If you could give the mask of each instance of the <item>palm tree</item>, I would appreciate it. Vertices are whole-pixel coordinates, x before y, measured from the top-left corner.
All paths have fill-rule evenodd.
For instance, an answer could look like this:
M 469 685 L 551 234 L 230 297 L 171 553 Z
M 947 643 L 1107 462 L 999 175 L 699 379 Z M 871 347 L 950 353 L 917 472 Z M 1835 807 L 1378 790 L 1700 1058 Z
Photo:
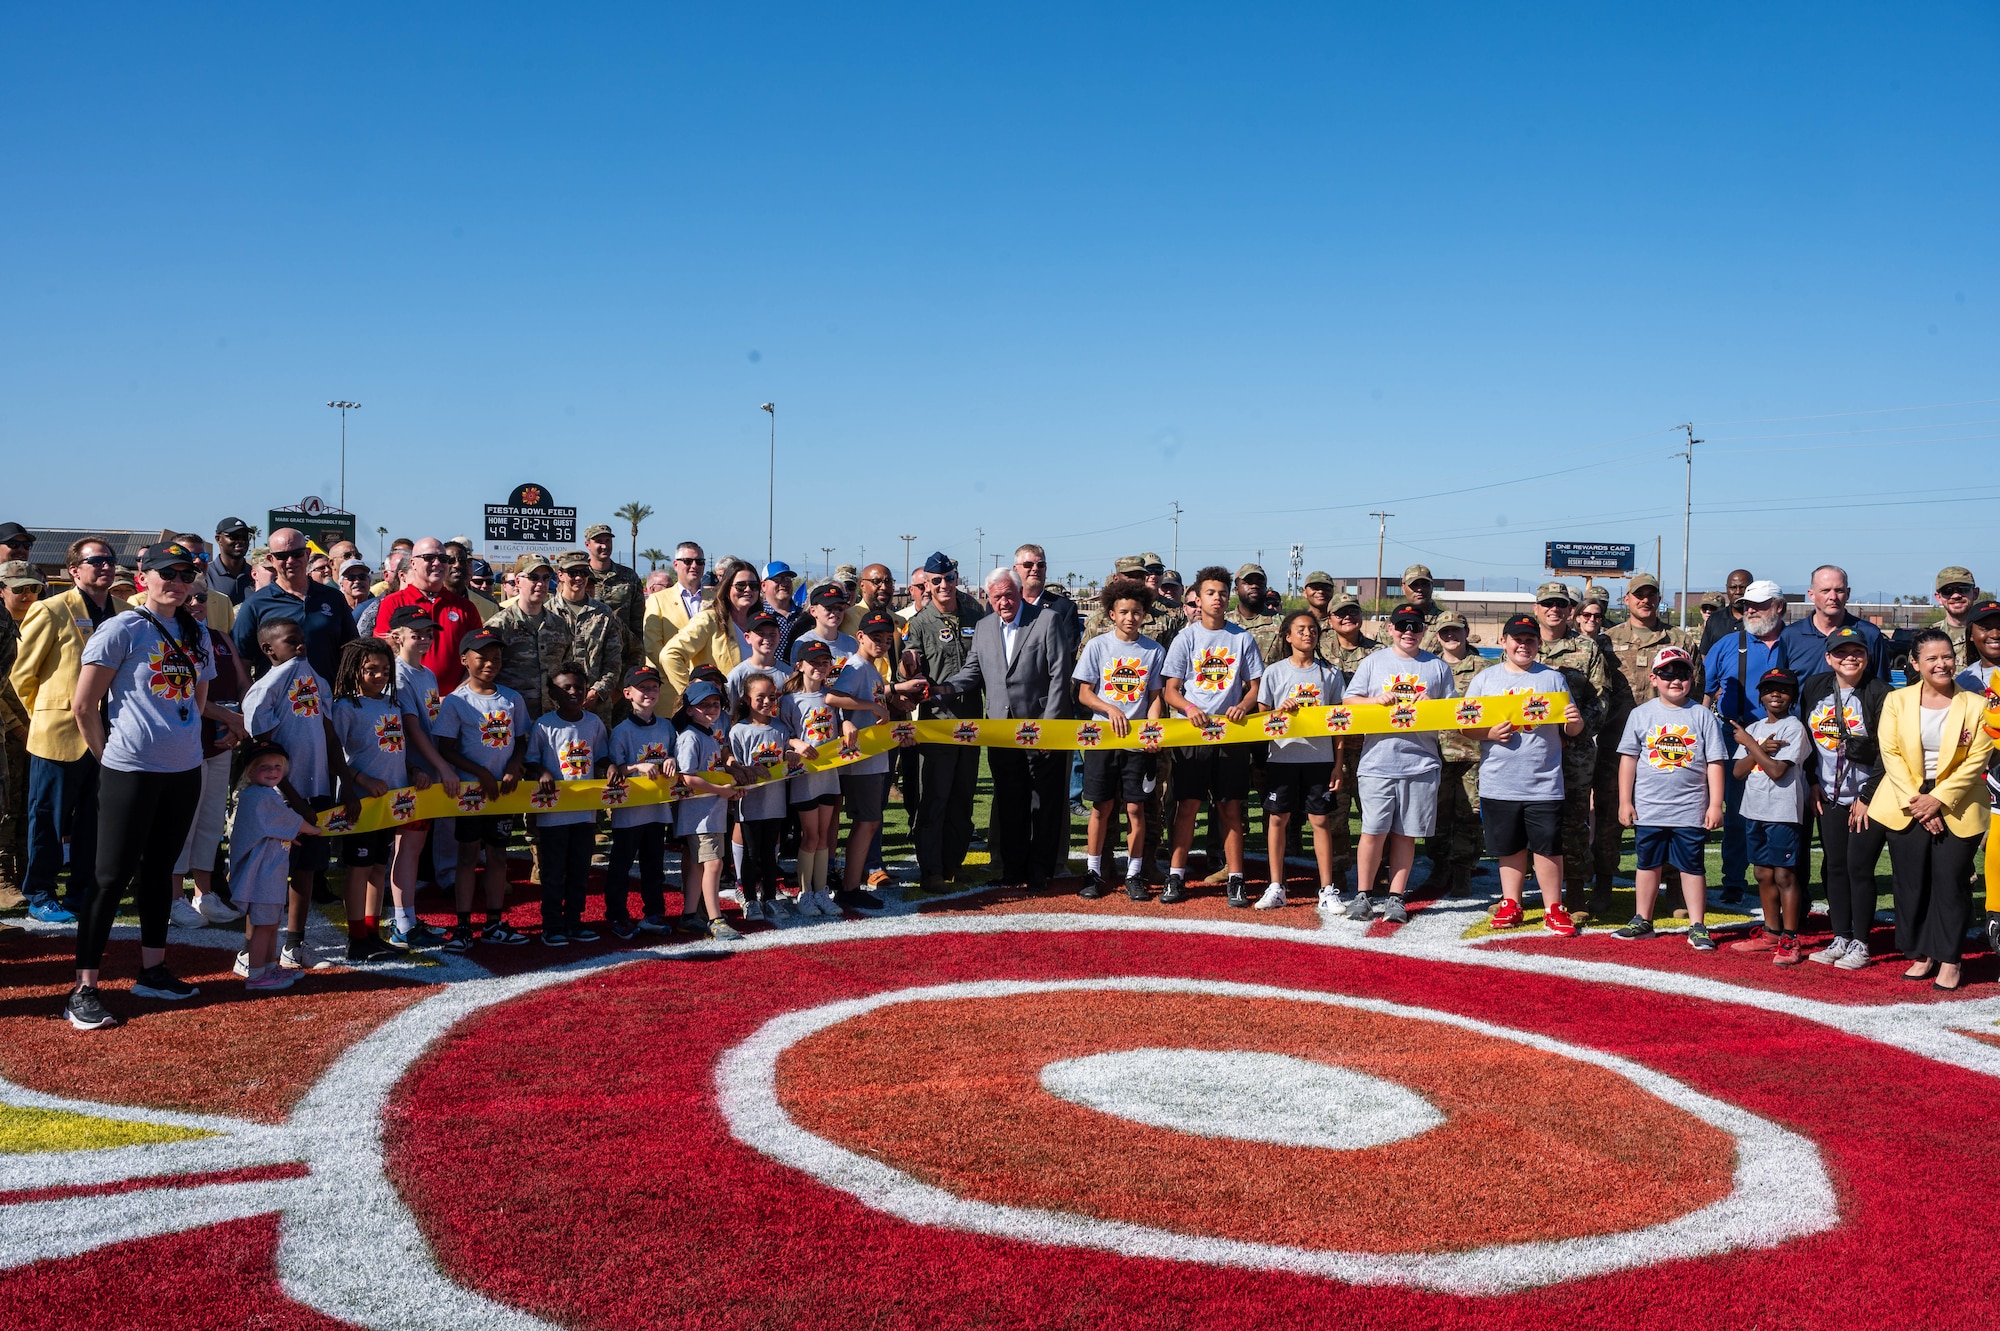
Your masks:
M 650 547 L 646 550 L 637 552 L 639 557 L 645 557 L 649 562 L 649 572 L 657 570 L 668 557 L 666 552 L 654 547 Z
M 614 515 L 628 522 L 630 526 L 634 563 L 637 559 L 636 542 L 641 523 L 655 512 L 654 508 L 636 501 L 631 501 L 615 511 Z

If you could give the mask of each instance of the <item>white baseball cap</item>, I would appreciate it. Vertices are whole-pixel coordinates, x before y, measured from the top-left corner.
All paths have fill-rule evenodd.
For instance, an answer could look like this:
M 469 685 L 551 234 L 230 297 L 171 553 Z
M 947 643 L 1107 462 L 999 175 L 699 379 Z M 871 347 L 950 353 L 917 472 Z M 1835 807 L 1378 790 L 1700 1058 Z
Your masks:
M 1773 580 L 1756 580 L 1747 587 L 1742 600 L 1751 604 L 1759 604 L 1771 601 L 1783 601 L 1782 588 Z

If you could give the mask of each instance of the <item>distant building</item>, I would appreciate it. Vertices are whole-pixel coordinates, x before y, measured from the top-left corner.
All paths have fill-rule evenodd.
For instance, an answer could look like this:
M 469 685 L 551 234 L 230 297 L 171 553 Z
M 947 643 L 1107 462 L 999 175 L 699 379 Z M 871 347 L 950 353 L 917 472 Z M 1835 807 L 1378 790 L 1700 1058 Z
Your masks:
M 39 526 L 24 521 L 23 525 L 36 539 L 30 551 L 30 563 L 45 581 L 68 584 L 66 557 L 68 549 L 74 542 L 88 537 L 107 541 L 111 546 L 120 566 L 129 571 L 135 570 L 138 551 L 145 546 L 160 541 L 160 530 L 135 531 L 116 529 L 92 529 Z
M 1405 596 L 1400 577 L 1390 577 L 1378 581 L 1375 577 L 1335 576 L 1340 591 L 1355 595 L 1364 603 L 1377 600 L 1399 600 Z M 1440 578 L 1433 581 L 1433 591 L 1439 600 L 1444 599 L 1442 594 L 1448 591 L 1462 592 L 1466 586 L 1463 579 Z

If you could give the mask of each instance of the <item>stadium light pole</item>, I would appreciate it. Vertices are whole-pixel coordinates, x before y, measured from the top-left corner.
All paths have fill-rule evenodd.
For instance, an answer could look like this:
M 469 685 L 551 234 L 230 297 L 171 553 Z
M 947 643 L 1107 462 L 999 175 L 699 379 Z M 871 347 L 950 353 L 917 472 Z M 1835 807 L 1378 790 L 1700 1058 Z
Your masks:
M 1172 510 L 1171 518 L 1173 525 L 1173 561 L 1172 566 L 1177 572 L 1179 568 L 1178 546 L 1182 508 L 1178 501 L 1170 501 Z
M 337 400 L 326 403 L 328 407 L 340 410 L 341 414 L 340 481 L 340 506 L 343 512 L 347 511 L 345 500 L 345 430 L 347 411 L 361 408 L 361 403 L 345 400 Z
M 1378 610 L 1382 601 L 1386 599 L 1383 582 L 1383 552 L 1385 540 L 1387 518 L 1396 515 L 1388 512 L 1372 512 L 1368 515 L 1378 517 L 1378 552 L 1376 594 Z
M 1679 627 L 1686 629 L 1689 591 L 1689 545 L 1691 530 L 1691 503 L 1692 469 L 1695 446 L 1705 441 L 1693 437 L 1691 422 L 1678 427 L 1686 432 L 1688 441 L 1686 450 L 1669 456 L 1683 458 L 1687 461 L 1684 498 L 1683 563 L 1679 615 Z
M 903 534 L 898 537 L 905 545 L 905 571 L 904 588 L 908 588 L 911 576 L 911 563 L 910 546 L 914 539 L 914 534 Z
M 760 404 L 760 408 L 770 416 L 769 478 L 767 496 L 767 564 L 774 559 L 775 450 L 775 405 L 771 402 Z

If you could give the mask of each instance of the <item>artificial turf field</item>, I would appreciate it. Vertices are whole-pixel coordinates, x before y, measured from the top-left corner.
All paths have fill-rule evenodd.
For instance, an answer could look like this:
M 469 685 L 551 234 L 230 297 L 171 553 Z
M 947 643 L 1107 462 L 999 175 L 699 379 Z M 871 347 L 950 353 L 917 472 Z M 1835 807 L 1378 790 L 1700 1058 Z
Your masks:
M 746 941 L 497 947 L 363 972 L 328 963 L 282 995 L 249 1000 L 232 974 L 233 930 L 175 931 L 172 961 L 203 993 L 179 1006 L 131 998 L 135 930 L 113 941 L 105 989 L 127 1025 L 85 1036 L 55 1019 L 71 961 L 65 930 L 0 939 L 0 1327 L 773 1327 L 778 1326 L 1985 1327 L 1999 1304 L 2000 992 L 1992 957 L 1972 958 L 1958 995 L 1904 982 L 1885 927 L 1870 969 L 1775 968 L 1760 955 L 1695 953 L 1674 933 L 1643 943 L 1484 928 L 1496 887 L 1488 865 L 1466 899 L 1441 898 L 1420 880 L 1407 925 L 1320 918 L 1303 864 L 1283 911 L 1230 910 L 1212 887 L 1181 907 L 1075 898 L 1073 879 L 1031 895 L 970 881 L 943 898 L 888 888 L 880 917 L 745 924 Z M 884 853 L 893 868 L 909 857 L 906 821 L 892 804 Z M 338 957 L 339 911 L 314 917 L 312 951 Z M 509 918 L 534 932 L 536 888 L 520 881 Z

